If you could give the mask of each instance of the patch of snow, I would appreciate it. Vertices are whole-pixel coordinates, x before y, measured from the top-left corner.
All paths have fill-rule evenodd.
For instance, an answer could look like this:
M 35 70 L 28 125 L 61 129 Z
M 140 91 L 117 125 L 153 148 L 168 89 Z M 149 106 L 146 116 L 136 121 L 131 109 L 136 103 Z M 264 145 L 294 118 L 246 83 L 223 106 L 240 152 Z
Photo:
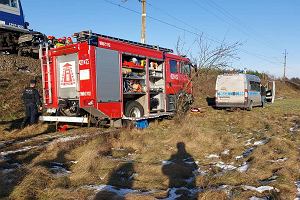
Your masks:
M 269 139 L 263 139 L 265 140 L 255 141 L 253 145 L 255 146 L 259 146 L 264 145 L 269 142 Z
M 295 123 L 295 124 L 291 129 L 290 127 L 290 132 L 294 133 L 295 132 L 299 132 L 300 130 L 300 124 Z
M 177 195 L 176 192 L 178 188 L 169 188 L 168 191 L 169 196 L 166 198 L 162 200 L 173 200 L 182 196 L 181 194 Z
M 221 168 L 222 170 L 229 171 L 236 169 L 236 167 L 230 164 L 225 164 L 225 163 L 220 161 L 220 162 L 217 163 L 216 166 L 217 167 Z
M 238 160 L 242 159 L 243 157 L 243 155 L 238 155 L 240 156 L 236 156 L 235 159 Z
M 191 197 L 196 195 L 197 193 L 202 192 L 202 190 L 197 188 L 191 189 L 189 189 L 185 187 L 181 187 L 179 188 L 169 188 L 168 191 L 169 196 L 167 198 L 161 199 L 164 200 L 172 200 L 176 199 L 180 197 L 183 197 L 182 194 L 176 194 L 177 191 L 181 191 L 184 190 L 189 191 L 190 195 L 188 196 L 192 196 Z M 187 197 L 183 196 L 186 197 L 183 199 L 187 199 Z
M 128 194 L 132 193 L 136 193 L 140 192 L 138 190 L 128 189 L 119 188 L 109 185 L 104 185 L 94 186 L 90 185 L 92 186 L 87 186 L 88 189 L 90 189 L 94 190 L 98 192 L 103 191 L 107 191 L 115 193 L 119 196 L 122 196 L 123 197 L 127 195 Z
M 26 152 L 34 148 L 40 147 L 38 146 L 27 146 L 16 150 L 15 150 L 0 152 L 0 156 L 7 156 L 13 154 L 19 153 Z
M 273 182 L 277 180 L 276 179 L 279 177 L 275 175 L 271 176 L 271 177 L 261 180 L 258 181 L 263 185 L 265 185 Z
M 252 147 L 248 149 L 243 152 L 242 155 L 244 158 L 248 157 L 254 150 L 256 148 Z
M 296 197 L 294 200 L 300 200 L 300 181 L 296 181 L 298 182 L 295 182 L 297 188 L 297 192 Z
M 226 149 L 220 154 L 225 155 L 229 155 L 230 151 L 231 150 Z
M 275 190 L 276 192 L 280 192 L 280 190 L 271 186 L 262 186 L 256 187 L 244 185 L 241 187 L 245 190 L 249 190 L 254 191 L 261 193 L 265 192 L 266 191 L 270 191 Z
M 0 144 L 0 148 L 5 147 L 5 142 L 2 142 L 1 140 Z
M 70 136 L 68 137 L 64 137 L 59 139 L 53 142 L 66 142 L 75 140 L 81 138 L 80 136 Z
M 12 163 L 14 164 L 10 164 L 9 167 L 4 169 L 0 170 L 1 173 L 2 171 L 2 174 L 8 174 L 13 172 L 17 169 L 21 167 L 22 166 L 18 163 Z
M 195 179 L 195 177 L 193 176 L 189 178 L 184 180 L 186 183 L 192 183 Z
M 187 164 L 190 165 L 192 165 L 197 164 L 198 166 L 199 161 L 187 161 L 191 159 L 189 158 L 187 159 L 183 159 L 182 161 Z M 163 160 L 162 163 L 162 165 L 166 165 L 175 164 L 173 161 L 167 160 Z
M 211 154 L 207 156 L 206 157 L 206 158 L 211 159 L 215 158 L 219 158 L 219 155 L 215 154 Z
M 197 174 L 201 176 L 202 175 L 206 175 L 207 173 L 207 171 L 202 170 L 201 171 L 200 166 L 197 171 Z
M 167 165 L 174 164 L 174 162 L 167 160 L 163 160 L 162 163 L 162 165 Z
M 267 200 L 267 198 L 261 198 L 254 196 L 248 199 L 251 200 Z
M 246 142 L 245 146 L 249 146 L 253 144 L 250 142 L 254 139 L 252 137 L 250 140 L 249 138 Z
M 51 163 L 51 167 L 49 168 L 51 172 L 55 174 L 55 175 L 60 177 L 61 176 L 66 176 L 72 172 L 68 170 L 67 170 L 64 165 L 63 163 L 51 162 L 50 165 Z
M 84 186 L 84 188 L 93 190 L 97 192 L 106 191 L 114 193 L 121 197 L 125 197 L 128 194 L 133 194 L 148 195 L 157 192 L 156 190 L 144 191 L 136 190 L 128 188 L 120 188 L 110 185 L 90 185 L 88 186 Z
M 112 150 L 121 151 L 125 151 L 127 149 L 123 148 L 111 148 Z
M 3 169 L 5 170 L 0 170 L 1 173 L 4 174 L 8 174 L 13 172 L 17 169 Z
M 282 162 L 284 162 L 289 159 L 285 157 L 286 158 L 282 158 L 275 160 L 268 160 L 273 163 Z
M 249 167 L 249 163 L 245 162 L 241 165 L 243 166 L 238 167 L 237 170 L 238 171 L 242 173 L 246 172 L 247 171 Z
M 231 192 L 233 188 L 233 186 L 229 185 L 221 185 L 216 189 L 219 190 L 224 191 L 226 194 L 229 200 L 230 199 L 232 199 L 230 197 L 232 196 L 232 192 Z

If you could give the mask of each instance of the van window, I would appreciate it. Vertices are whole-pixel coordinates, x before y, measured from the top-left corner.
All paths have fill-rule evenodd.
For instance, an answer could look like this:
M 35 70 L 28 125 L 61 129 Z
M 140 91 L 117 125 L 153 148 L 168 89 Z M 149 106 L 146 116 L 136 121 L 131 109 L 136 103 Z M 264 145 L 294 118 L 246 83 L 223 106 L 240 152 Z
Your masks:
M 182 74 L 185 74 L 189 76 L 191 75 L 191 68 L 189 64 L 187 63 L 182 62 L 181 65 L 181 69 L 180 69 Z
M 173 73 L 177 73 L 177 61 L 173 60 L 170 60 L 169 65 L 170 63 L 170 72 Z
M 250 81 L 250 90 L 252 91 L 256 91 L 260 92 L 260 83 L 258 82 Z

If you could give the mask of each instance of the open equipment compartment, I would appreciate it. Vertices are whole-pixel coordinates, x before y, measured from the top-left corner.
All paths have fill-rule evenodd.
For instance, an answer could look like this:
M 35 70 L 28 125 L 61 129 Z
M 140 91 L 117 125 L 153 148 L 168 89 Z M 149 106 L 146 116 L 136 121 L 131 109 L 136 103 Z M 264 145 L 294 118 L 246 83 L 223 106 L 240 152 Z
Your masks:
M 123 89 L 124 115 L 127 117 L 133 117 L 137 118 L 142 117 L 149 114 L 147 97 L 148 93 L 147 88 L 147 81 L 146 83 L 147 78 L 146 63 L 147 62 L 146 57 L 138 55 L 129 54 L 124 52 L 122 55 L 122 77 Z
M 166 110 L 165 105 L 165 97 L 166 99 L 165 90 L 165 67 L 164 62 L 163 60 L 153 59 L 149 59 L 148 65 L 149 79 L 149 94 L 150 112 L 152 113 L 159 112 L 163 112 Z

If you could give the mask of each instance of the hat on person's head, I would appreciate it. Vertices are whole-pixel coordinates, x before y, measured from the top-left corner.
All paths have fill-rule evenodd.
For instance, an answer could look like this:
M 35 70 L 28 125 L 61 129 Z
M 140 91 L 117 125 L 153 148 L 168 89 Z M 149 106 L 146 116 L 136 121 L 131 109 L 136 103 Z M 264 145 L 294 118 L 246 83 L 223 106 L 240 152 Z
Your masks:
M 30 79 L 30 84 L 36 84 L 37 81 L 33 79 L 31 81 Z

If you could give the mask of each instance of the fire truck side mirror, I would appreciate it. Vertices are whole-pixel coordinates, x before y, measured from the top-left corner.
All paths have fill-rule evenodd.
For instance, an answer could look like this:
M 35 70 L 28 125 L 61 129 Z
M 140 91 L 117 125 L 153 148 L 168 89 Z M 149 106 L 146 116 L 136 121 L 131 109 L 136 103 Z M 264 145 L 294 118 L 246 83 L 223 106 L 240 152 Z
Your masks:
M 97 48 L 98 44 L 98 37 L 94 36 L 91 36 L 88 40 L 88 44 L 94 46 L 96 46 Z
M 196 75 L 197 78 L 199 74 L 198 75 L 198 70 L 197 65 L 193 64 L 191 65 L 194 70 L 194 71 Z

